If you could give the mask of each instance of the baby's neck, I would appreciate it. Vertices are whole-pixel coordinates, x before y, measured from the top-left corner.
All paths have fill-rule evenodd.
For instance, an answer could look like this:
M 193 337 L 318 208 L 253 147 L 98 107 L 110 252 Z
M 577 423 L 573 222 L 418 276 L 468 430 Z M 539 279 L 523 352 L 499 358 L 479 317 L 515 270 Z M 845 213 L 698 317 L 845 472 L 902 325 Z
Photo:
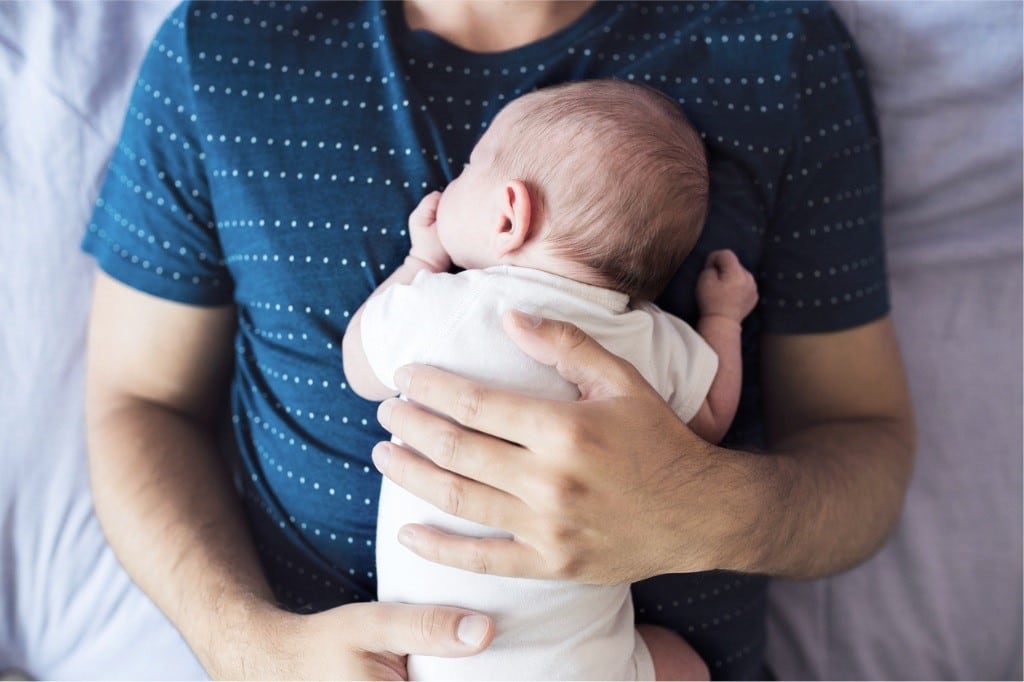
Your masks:
M 493 265 L 509 265 L 534 269 L 560 276 L 590 285 L 608 288 L 608 283 L 595 270 L 563 256 L 545 251 L 529 250 L 522 250 L 501 259 Z

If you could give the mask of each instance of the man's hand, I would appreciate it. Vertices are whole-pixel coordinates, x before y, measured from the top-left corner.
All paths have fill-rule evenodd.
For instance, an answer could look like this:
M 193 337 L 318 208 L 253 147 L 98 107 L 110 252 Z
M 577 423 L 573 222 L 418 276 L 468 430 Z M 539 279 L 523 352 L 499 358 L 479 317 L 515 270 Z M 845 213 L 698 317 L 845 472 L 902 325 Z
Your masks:
M 217 679 L 403 679 L 406 653 L 446 656 L 468 656 L 486 647 L 494 634 L 488 618 L 465 619 L 469 612 L 453 608 L 372 603 L 349 605 L 314 615 L 297 615 L 279 609 L 263 573 L 237 495 L 215 446 L 236 317 L 233 308 L 201 308 L 174 303 L 142 294 L 99 272 L 96 282 L 90 333 L 87 421 L 90 450 L 90 472 L 96 511 L 111 544 L 130 575 L 173 622 L 208 672 Z
M 346 605 L 311 615 L 296 615 L 269 606 L 259 609 L 244 629 L 244 640 L 232 655 L 221 654 L 216 664 L 208 664 L 208 671 L 216 679 L 282 679 L 407 680 L 406 659 L 408 654 L 454 657 L 468 656 L 477 653 L 489 644 L 494 634 L 493 623 L 488 617 L 455 608 L 373 602 Z
M 457 424 L 399 399 L 383 402 L 378 413 L 382 424 L 409 447 L 425 454 L 427 460 L 393 443 L 380 443 L 374 450 L 374 462 L 387 477 L 446 512 L 511 532 L 515 539 L 482 539 L 453 536 L 425 526 L 405 526 L 398 539 L 426 559 L 478 572 L 607 584 L 631 582 L 664 572 L 703 570 L 732 563 L 721 554 L 721 537 L 735 534 L 746 521 L 744 514 L 715 505 L 718 485 L 744 486 L 734 475 L 712 475 L 712 470 L 727 471 L 732 455 L 697 438 L 630 364 L 610 354 L 574 326 L 511 312 L 505 319 L 506 330 L 525 351 L 579 386 L 582 400 L 574 402 L 535 399 L 482 386 L 431 367 L 418 366 L 399 371 L 398 384 L 409 400 L 454 419 Z
M 436 211 L 442 192 L 434 191 L 424 197 L 410 215 L 408 223 L 411 243 L 410 256 L 421 261 L 434 272 L 445 272 L 451 267 L 451 259 L 441 243 L 436 230 Z
M 520 348 L 580 387 L 579 402 L 545 400 L 489 388 L 432 367 L 414 366 L 398 370 L 397 385 L 412 402 L 388 400 L 379 407 L 379 420 L 408 447 L 382 442 L 374 449 L 374 462 L 386 477 L 446 512 L 510 532 L 513 539 L 455 537 L 425 526 L 404 526 L 398 539 L 423 558 L 468 570 L 509 576 L 558 578 L 591 583 L 628 583 L 661 573 L 722 569 L 801 578 L 827 575 L 854 565 L 876 551 L 898 517 L 913 461 L 912 418 L 897 345 L 887 317 L 841 333 L 768 336 L 765 345 L 765 392 L 771 455 L 721 449 L 698 439 L 628 363 L 614 356 L 570 324 L 510 313 L 505 328 Z

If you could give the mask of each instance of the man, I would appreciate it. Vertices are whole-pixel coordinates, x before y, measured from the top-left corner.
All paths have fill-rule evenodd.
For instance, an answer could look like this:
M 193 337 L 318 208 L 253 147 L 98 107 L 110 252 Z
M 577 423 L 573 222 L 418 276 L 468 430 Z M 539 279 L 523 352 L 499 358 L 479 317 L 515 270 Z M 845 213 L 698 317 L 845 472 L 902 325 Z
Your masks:
M 877 549 L 899 512 L 913 457 L 911 419 L 899 355 L 887 314 L 878 214 L 877 144 L 864 77 L 844 31 L 825 6 L 408 3 L 401 5 L 201 5 L 180 7 L 164 25 L 147 60 L 86 243 L 106 272 L 97 279 L 90 337 L 89 434 L 96 507 L 108 537 L 128 571 L 175 623 L 213 676 L 402 678 L 405 654 L 471 655 L 491 641 L 491 620 L 455 609 L 361 602 L 373 598 L 373 472 L 367 455 L 385 435 L 372 425 L 376 407 L 353 398 L 340 372 L 340 342 L 348 317 L 408 244 L 399 227 L 415 198 L 452 178 L 477 135 L 505 100 L 531 87 L 570 78 L 642 78 L 678 100 L 705 136 L 713 182 L 711 214 L 693 261 L 715 248 L 731 247 L 759 277 L 764 302 L 745 334 L 747 386 L 735 428 L 720 449 L 695 438 L 633 370 L 566 324 L 520 319 L 508 329 L 524 350 L 580 385 L 580 402 L 553 404 L 495 392 L 422 366 L 400 372 L 399 384 L 413 401 L 456 419 L 461 429 L 409 404 L 383 403 L 380 422 L 429 460 L 383 444 L 373 459 L 388 477 L 444 509 L 512 532 L 516 540 L 499 543 L 443 536 L 426 528 L 408 528 L 402 542 L 425 557 L 472 570 L 593 582 L 632 582 L 640 619 L 672 627 L 692 642 L 717 677 L 761 675 L 763 575 L 816 576 L 844 569 Z M 231 455 L 247 516 L 218 454 L 216 437 L 231 368 L 232 422 L 240 454 Z M 673 313 L 692 315 L 693 268 L 685 266 L 659 302 Z

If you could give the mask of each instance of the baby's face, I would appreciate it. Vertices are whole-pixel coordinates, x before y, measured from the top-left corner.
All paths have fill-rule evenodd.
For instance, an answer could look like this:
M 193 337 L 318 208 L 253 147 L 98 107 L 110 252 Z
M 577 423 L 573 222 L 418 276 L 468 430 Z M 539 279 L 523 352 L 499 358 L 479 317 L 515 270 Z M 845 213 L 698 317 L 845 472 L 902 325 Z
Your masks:
M 494 120 L 471 152 L 469 162 L 460 174 L 444 190 L 438 204 L 436 219 L 436 227 L 439 239 L 454 263 L 464 268 L 483 268 L 497 264 L 497 259 L 491 226 L 502 220 L 497 206 L 504 181 L 491 169 L 506 117 L 502 111 Z

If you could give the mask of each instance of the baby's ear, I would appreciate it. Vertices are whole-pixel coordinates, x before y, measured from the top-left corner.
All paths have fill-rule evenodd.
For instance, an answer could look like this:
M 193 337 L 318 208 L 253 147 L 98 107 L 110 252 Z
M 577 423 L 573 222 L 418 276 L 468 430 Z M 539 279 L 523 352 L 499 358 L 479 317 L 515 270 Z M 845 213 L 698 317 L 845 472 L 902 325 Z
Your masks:
M 532 198 L 526 184 L 519 180 L 512 180 L 503 184 L 500 188 L 500 194 L 498 198 L 501 223 L 496 237 L 500 257 L 510 254 L 521 248 L 527 241 L 533 237 L 533 227 Z

